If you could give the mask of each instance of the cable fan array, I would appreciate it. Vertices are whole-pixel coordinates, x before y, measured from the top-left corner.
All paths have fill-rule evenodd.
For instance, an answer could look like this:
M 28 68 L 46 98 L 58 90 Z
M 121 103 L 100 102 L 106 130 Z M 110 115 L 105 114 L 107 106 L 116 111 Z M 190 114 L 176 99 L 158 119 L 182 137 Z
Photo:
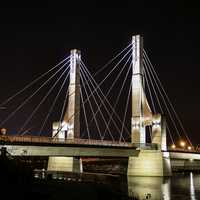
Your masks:
M 180 144 L 179 145 L 183 147 L 187 144 L 188 146 L 188 150 L 190 150 L 193 146 L 193 145 L 182 123 L 180 118 L 175 110 L 175 109 L 170 99 L 159 78 L 157 73 L 150 60 L 145 50 L 143 50 L 143 56 L 144 72 L 145 80 L 147 87 L 147 91 L 153 110 L 154 113 L 159 112 L 167 118 L 167 132 L 172 144 L 172 148 L 176 147 L 175 142 L 176 144 L 176 140 L 179 140 Z
M 86 66 L 84 61 L 80 60 L 80 80 L 81 84 L 80 89 L 80 113 L 80 128 L 81 138 L 118 141 L 123 142 L 130 141 L 131 129 L 131 124 L 132 100 L 132 71 L 134 67 L 132 56 L 132 43 L 131 43 L 118 53 L 94 74 L 90 74 L 90 68 Z M 51 136 L 51 128 L 53 121 L 58 121 L 61 125 L 68 103 L 68 89 L 70 70 L 70 55 L 52 68 L 35 79 L 21 90 L 16 93 L 0 104 L 0 107 L 5 106 L 11 108 L 5 118 L 1 119 L 0 127 L 5 127 L 17 120 L 17 127 L 14 134 L 23 135 L 30 131 L 32 134 Z M 193 146 L 185 130 L 181 121 L 172 104 L 145 50 L 143 52 L 143 64 L 146 93 L 147 98 L 153 113 L 160 113 L 166 116 L 167 120 L 167 132 L 172 143 L 175 144 L 175 140 L 185 138 L 190 146 Z M 30 103 L 32 110 L 28 112 L 25 107 Z M 36 127 L 33 133 L 30 127 Z M 48 109 L 44 110 L 45 105 L 49 105 Z M 58 132 L 63 128 L 60 126 Z M 19 104 L 14 103 L 19 101 Z M 32 101 L 34 97 L 36 100 Z M 24 98 L 20 97 L 24 95 Z M 38 114 L 40 111 L 42 114 Z
M 13 125 L 13 121 L 17 121 L 17 127 L 13 134 L 24 135 L 28 133 L 39 135 L 51 135 L 51 128 L 53 121 L 58 121 L 62 122 L 68 102 L 68 89 L 65 88 L 69 82 L 70 55 L 48 71 L 38 77 L 28 84 L 21 90 L 16 93 L 0 104 L 0 106 L 6 106 L 10 108 L 7 116 L 2 119 L 0 125 L 2 127 L 9 127 L 9 124 Z M 112 59 L 110 60 L 108 64 L 100 69 L 109 69 L 108 65 L 115 62 L 115 66 L 100 83 L 97 83 L 82 60 L 80 64 L 80 73 L 81 85 L 80 89 L 81 105 L 80 111 L 81 135 L 82 138 L 106 140 L 116 140 L 125 141 L 123 134 L 124 130 L 128 136 L 130 133 L 125 125 L 125 118 L 122 120 L 118 113 L 115 110 L 117 102 L 113 108 L 111 99 L 107 96 L 112 93 L 112 91 L 120 78 L 123 80 L 123 87 L 127 83 L 128 72 L 126 72 L 126 67 L 131 68 L 131 44 L 130 44 Z M 105 85 L 106 81 L 112 76 L 110 75 L 120 72 L 116 77 L 116 80 L 112 81 L 108 91 L 102 91 L 101 86 Z M 27 111 L 26 107 L 30 105 L 32 109 L 27 115 L 23 116 Z M 50 107 L 47 111 L 42 108 L 49 102 Z M 60 113 L 59 118 L 58 115 L 53 120 L 54 113 Z M 37 126 L 32 133 L 30 126 Z M 126 78 L 122 77 L 122 72 L 126 73 Z M 120 95 L 119 95 L 116 101 L 120 102 L 119 99 Z M 20 99 L 18 105 L 16 99 Z M 122 87 L 119 94 L 122 94 Z M 62 103 L 59 102 L 62 96 Z M 42 117 L 38 114 L 42 112 Z M 121 70 L 118 69 L 123 65 Z M 38 103 L 33 104 L 34 101 Z
M 98 71 L 92 76 L 88 69 L 82 60 L 80 70 L 82 84 L 81 91 L 82 102 L 86 127 L 83 133 L 87 132 L 89 139 L 91 136 L 91 129 L 92 133 L 98 135 L 101 140 L 112 140 L 125 141 L 130 135 L 130 128 L 127 128 L 127 124 L 129 127 L 128 121 L 126 117 L 128 106 L 130 103 L 130 95 L 131 81 L 128 81 L 128 74 L 130 78 L 130 71 L 132 63 L 131 58 L 132 49 L 132 45 L 130 44 L 125 48 Z M 94 79 L 101 71 L 103 79 L 98 82 Z M 122 93 L 129 98 L 124 99 Z M 128 85 L 129 89 L 128 93 L 126 89 Z M 83 100 L 85 95 L 85 101 Z M 85 112 L 87 109 L 88 113 Z M 126 109 L 123 108 L 126 107 Z
M 70 61 L 70 56 L 64 59 L 52 68 L 35 79 L 28 84 L 23 88 L 0 104 L 2 106 L 6 106 L 12 109 L 8 109 L 9 113 L 7 115 L 5 119 L 1 120 L 0 127 L 5 127 L 9 126 L 9 123 L 13 125 L 13 121 L 17 121 L 18 127 L 21 121 L 21 125 L 19 129 L 14 131 L 14 134 L 23 135 L 27 133 L 32 128 L 27 128 L 27 125 L 30 125 L 30 123 L 33 118 L 41 108 L 42 105 L 44 105 L 45 101 L 49 100 L 50 94 L 53 95 L 51 99 L 53 102 L 51 105 L 51 107 L 46 115 L 45 120 L 38 119 L 34 123 L 38 124 L 38 122 L 42 122 L 38 131 L 36 128 L 38 136 L 39 134 L 40 136 L 47 122 L 49 117 L 52 113 L 54 106 L 55 106 L 59 96 L 64 87 L 67 82 L 67 79 L 69 75 Z M 33 106 L 33 110 L 24 117 L 24 113 L 27 109 L 26 110 L 27 105 L 29 106 Z M 34 105 L 33 99 L 36 98 L 36 104 Z M 41 94 L 40 95 L 41 91 L 46 93 L 45 95 Z M 15 105 L 19 100 L 19 104 Z M 53 94 L 51 93 L 56 89 Z M 62 83 L 60 87 L 59 83 Z M 39 99 L 39 104 L 38 102 Z M 30 133 L 33 134 L 35 133 Z

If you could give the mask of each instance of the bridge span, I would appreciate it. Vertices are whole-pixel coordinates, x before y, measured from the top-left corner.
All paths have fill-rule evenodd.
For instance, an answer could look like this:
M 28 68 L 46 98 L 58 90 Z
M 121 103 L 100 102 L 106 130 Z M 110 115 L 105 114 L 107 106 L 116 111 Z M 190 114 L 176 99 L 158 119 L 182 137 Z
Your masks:
M 120 157 L 137 156 L 140 150 L 136 150 L 138 147 L 138 145 L 126 142 L 122 142 L 99 140 L 74 139 L 67 139 L 61 140 L 63 139 L 49 137 L 31 136 L 11 136 L 5 135 L 7 136 L 0 136 L 0 142 L 1 140 L 0 148 L 5 147 L 10 154 L 14 156 L 71 156 L 75 156 L 79 157 L 83 156 L 94 157 L 92 156 L 99 157 Z M 145 144 L 146 148 L 152 148 L 153 144 Z
M 64 156 L 68 157 L 72 156 L 83 157 L 127 157 L 133 156 L 137 157 L 142 150 L 156 151 L 159 147 L 154 144 L 137 144 L 126 142 L 99 140 L 75 139 L 68 139 L 62 140 L 58 138 L 47 137 L 35 136 L 10 136 L 8 135 L 4 136 L 0 135 L 0 148 L 5 147 L 9 153 L 13 156 Z M 171 160 L 200 160 L 200 152 L 193 150 L 188 151 L 181 149 L 174 150 L 170 149 L 166 151 L 169 155 Z

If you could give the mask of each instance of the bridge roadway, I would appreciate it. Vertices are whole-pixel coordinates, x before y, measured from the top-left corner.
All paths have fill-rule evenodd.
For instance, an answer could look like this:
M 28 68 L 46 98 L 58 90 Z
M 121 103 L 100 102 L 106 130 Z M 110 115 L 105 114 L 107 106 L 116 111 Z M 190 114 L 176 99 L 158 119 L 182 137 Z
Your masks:
M 127 142 L 110 141 L 92 140 L 84 139 L 62 140 L 55 138 L 50 137 L 28 136 L 10 136 L 6 135 L 4 136 L 0 136 L 0 148 L 5 147 L 10 154 L 14 156 L 78 156 L 82 157 L 86 156 L 91 157 L 122 157 L 137 156 L 141 150 L 138 149 L 142 149 L 157 150 L 155 144 L 134 144 Z M 169 148 L 169 154 L 171 159 L 176 160 L 200 160 L 200 153 L 192 150 L 188 151 L 182 149 L 178 149 L 174 150 Z
M 137 147 L 130 143 L 119 142 L 115 141 L 109 141 L 93 140 L 83 139 L 63 140 L 56 138 L 49 137 L 27 136 L 11 136 L 5 135 L 7 136 L 0 136 L 0 148 L 5 147 L 10 154 L 14 156 L 83 156 L 94 157 L 92 156 L 99 157 L 122 157 L 137 156 L 140 151 L 136 150 Z

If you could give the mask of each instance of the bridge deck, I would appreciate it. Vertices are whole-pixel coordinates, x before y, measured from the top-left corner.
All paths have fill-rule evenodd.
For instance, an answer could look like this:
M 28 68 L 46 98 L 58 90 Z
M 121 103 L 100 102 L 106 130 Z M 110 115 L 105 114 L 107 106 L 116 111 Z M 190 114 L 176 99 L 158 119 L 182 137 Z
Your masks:
M 149 144 L 134 144 L 126 142 L 111 141 L 89 140 L 84 139 L 62 140 L 55 138 L 48 137 L 28 136 L 11 136 L 5 135 L 7 136 L 0 136 L 0 147 L 6 147 L 9 153 L 15 156 L 94 156 L 99 157 L 97 156 L 108 157 L 106 156 L 115 157 L 122 157 L 135 156 L 140 151 L 135 149 L 138 147 L 148 148 L 151 149 L 155 145 Z
M 20 155 L 27 156 L 94 156 L 98 157 L 99 156 L 105 157 L 109 156 L 114 157 L 122 157 L 137 156 L 140 150 L 140 149 L 144 149 L 155 150 L 158 148 L 153 144 L 133 144 L 128 142 L 108 141 L 94 140 L 80 139 L 66 140 L 62 140 L 55 138 L 48 137 L 30 136 L 18 136 L 0 135 L 0 148 L 5 146 L 10 154 L 17 156 L 22 156 Z M 184 149 L 169 149 L 170 157 L 173 159 L 195 159 L 200 160 L 200 156 L 199 152 L 194 150 L 194 149 L 189 151 Z
M 49 137 L 35 136 L 18 136 L 4 135 L 0 135 L 0 144 L 15 145 L 35 145 L 62 146 L 92 146 L 111 147 L 133 148 L 152 149 L 156 149 L 158 148 L 157 144 L 148 143 L 144 144 L 140 143 L 122 142 L 118 141 L 100 140 L 88 139 L 81 139 L 77 138 L 73 139 L 62 139 Z
M 35 136 L 15 136 L 5 135 L 1 135 L 0 137 L 0 141 L 1 143 L 10 144 L 37 144 L 48 144 L 56 145 L 56 144 L 60 145 L 64 145 L 64 144 L 68 145 L 72 144 L 73 145 L 94 145 L 107 146 L 126 147 L 133 147 L 133 144 L 129 142 L 110 141 L 106 140 L 102 140 L 86 139 L 77 139 L 79 138 L 71 139 L 62 139 L 49 137 Z

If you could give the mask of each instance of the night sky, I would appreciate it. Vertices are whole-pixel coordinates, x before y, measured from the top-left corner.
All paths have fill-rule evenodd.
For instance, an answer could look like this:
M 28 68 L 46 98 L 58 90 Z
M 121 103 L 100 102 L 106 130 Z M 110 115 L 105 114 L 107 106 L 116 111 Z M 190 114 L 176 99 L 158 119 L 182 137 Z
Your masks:
M 85 3 L 76 1 L 64 3 L 58 1 L 41 3 L 18 3 L 7 5 L 1 5 L 0 12 L 0 75 L 1 73 L 0 86 L 1 93 L 0 100 L 2 101 L 9 97 L 39 75 L 49 69 L 69 54 L 71 48 L 81 49 L 82 57 L 89 66 L 93 66 L 93 71 L 104 64 L 131 41 L 131 36 L 135 34 L 141 34 L 144 38 L 144 46 L 152 62 L 155 66 L 161 80 L 173 104 L 193 142 L 200 143 L 199 127 L 200 121 L 199 117 L 200 109 L 199 104 L 200 100 L 199 89 L 200 82 L 199 75 L 200 59 L 199 61 L 200 45 L 200 31 L 199 27 L 200 19 L 199 6 L 192 3 L 186 3 L 182 1 L 161 1 L 157 3 L 150 1 L 138 3 L 134 1 L 105 2 L 101 1 L 93 1 Z M 1 119 L 6 111 L 2 110 Z M 15 121 L 14 124 L 19 123 Z

